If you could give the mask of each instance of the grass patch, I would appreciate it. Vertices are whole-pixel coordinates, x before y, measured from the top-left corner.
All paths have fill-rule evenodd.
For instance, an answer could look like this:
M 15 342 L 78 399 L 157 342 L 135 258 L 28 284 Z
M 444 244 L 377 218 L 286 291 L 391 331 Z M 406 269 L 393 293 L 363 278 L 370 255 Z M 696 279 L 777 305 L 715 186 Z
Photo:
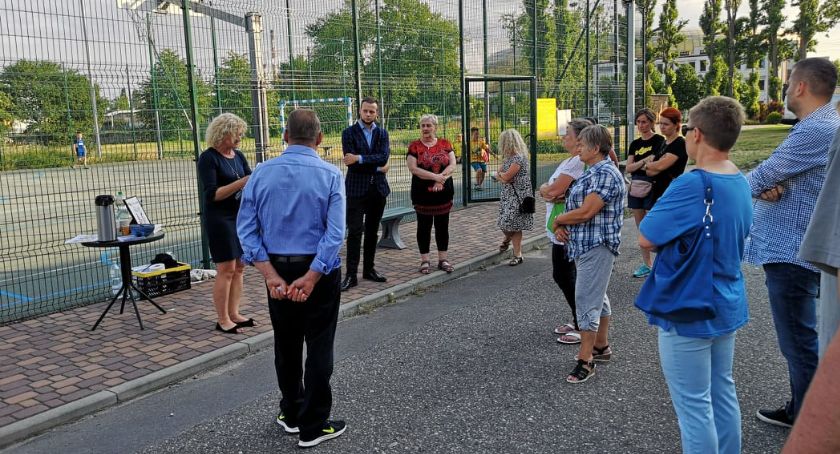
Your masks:
M 10 144 L 0 144 L 0 171 L 23 169 L 49 168 L 67 166 L 73 163 L 74 159 L 71 146 Z M 788 134 L 790 126 L 782 125 L 754 127 L 743 131 L 730 157 L 734 163 L 743 169 L 749 169 L 766 159 Z M 91 138 L 87 138 L 89 164 L 113 162 L 155 160 L 158 156 L 158 148 L 156 142 L 145 142 L 102 145 L 102 157 L 98 159 L 95 143 Z M 161 145 L 165 158 L 193 158 L 192 141 L 186 138 L 182 140 L 163 141 Z M 419 138 L 419 132 L 414 129 L 390 131 L 392 156 L 404 156 L 408 143 Z M 331 147 L 328 153 L 324 150 L 323 156 L 332 159 L 340 159 L 341 135 L 332 135 L 326 138 L 322 146 Z M 549 152 L 547 144 L 542 144 L 543 148 L 538 155 L 539 162 L 559 162 L 569 156 L 565 153 Z M 279 138 L 272 137 L 266 158 L 278 156 L 282 145 Z M 240 147 L 250 156 L 255 147 L 253 138 L 244 138 Z M 447 129 L 451 141 L 457 135 L 458 129 L 453 127 Z
M 735 146 L 730 154 L 730 158 L 737 166 L 743 170 L 751 169 L 766 159 L 787 136 L 789 132 L 790 126 L 786 125 L 774 125 L 770 126 L 762 126 L 743 130 Z

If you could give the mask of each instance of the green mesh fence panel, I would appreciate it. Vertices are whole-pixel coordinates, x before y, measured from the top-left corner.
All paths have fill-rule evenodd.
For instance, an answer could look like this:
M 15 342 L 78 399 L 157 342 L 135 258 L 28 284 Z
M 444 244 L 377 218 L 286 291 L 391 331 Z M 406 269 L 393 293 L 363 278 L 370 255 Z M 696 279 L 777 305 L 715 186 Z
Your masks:
M 392 154 L 388 176 L 393 190 L 387 207 L 410 206 L 409 175 L 404 160 L 408 143 L 419 137 L 418 118 L 428 112 L 439 117 L 438 135 L 451 140 L 462 158 L 461 128 L 479 127 L 495 149 L 499 133 L 508 127 L 529 133 L 530 99 L 526 82 L 490 82 L 470 87 L 471 119 L 462 110 L 461 74 L 537 76 L 539 97 L 556 99 L 558 109 L 570 109 L 574 116 L 592 116 L 611 125 L 625 116 L 624 9 L 614 1 L 482 0 L 343 0 L 204 1 L 194 8 L 188 30 L 179 3 L 138 0 L 33 0 L 26 2 L 0 0 L 0 93 L 0 281 L 0 324 L 105 300 L 109 295 L 108 262 L 118 259 L 117 250 L 91 249 L 64 241 L 78 234 L 95 232 L 94 196 L 119 192 L 139 197 L 152 221 L 165 225 L 166 239 L 133 248 L 133 264 L 147 263 L 154 254 L 167 251 L 195 267 L 210 266 L 203 242 L 195 165 L 208 121 L 221 112 L 234 112 L 251 126 L 242 148 L 252 165 L 283 153 L 282 120 L 294 108 L 313 108 L 321 117 L 325 140 L 318 151 L 324 159 L 343 169 L 340 132 L 355 120 L 359 96 L 373 96 L 381 101 L 380 123 L 391 133 Z M 564 156 L 558 137 L 538 142 L 538 184 L 543 183 Z M 89 169 L 72 169 L 74 132 L 82 131 L 87 147 Z M 253 91 L 257 73 L 263 77 L 264 109 L 260 109 Z M 267 141 L 259 147 L 259 115 L 264 114 Z M 456 203 L 460 206 L 464 189 L 456 174 Z M 259 40 L 248 32 L 251 22 L 259 24 Z M 187 72 L 193 71 L 195 107 Z M 501 164 L 498 156 L 492 156 L 491 169 Z M 185 46 L 187 32 L 193 48 Z

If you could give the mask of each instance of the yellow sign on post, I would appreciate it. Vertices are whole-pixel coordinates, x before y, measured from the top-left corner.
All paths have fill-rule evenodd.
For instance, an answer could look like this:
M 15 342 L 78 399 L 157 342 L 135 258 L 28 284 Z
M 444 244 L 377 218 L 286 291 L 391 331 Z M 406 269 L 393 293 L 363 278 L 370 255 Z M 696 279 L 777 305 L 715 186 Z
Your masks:
M 558 137 L 557 126 L 557 119 L 556 98 L 537 98 L 537 138 L 542 140 L 545 139 L 555 139 Z

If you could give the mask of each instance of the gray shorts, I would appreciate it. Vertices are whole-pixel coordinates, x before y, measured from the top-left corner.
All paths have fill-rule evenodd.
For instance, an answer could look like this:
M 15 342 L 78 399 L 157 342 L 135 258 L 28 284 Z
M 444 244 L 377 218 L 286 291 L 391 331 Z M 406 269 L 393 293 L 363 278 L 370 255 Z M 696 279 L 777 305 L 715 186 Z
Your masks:
M 592 249 L 575 259 L 577 270 L 577 276 L 575 288 L 576 317 L 581 331 L 597 331 L 599 326 L 599 318 L 611 315 L 610 303 L 606 293 L 615 259 L 615 255 L 603 244 Z

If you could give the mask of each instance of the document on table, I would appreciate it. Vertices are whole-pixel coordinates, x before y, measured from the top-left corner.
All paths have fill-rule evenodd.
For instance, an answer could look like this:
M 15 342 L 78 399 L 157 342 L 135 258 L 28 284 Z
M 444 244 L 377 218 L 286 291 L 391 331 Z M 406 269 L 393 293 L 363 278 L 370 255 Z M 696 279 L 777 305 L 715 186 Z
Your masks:
M 71 244 L 98 241 L 98 237 L 97 234 L 80 234 L 73 238 L 66 240 L 64 244 Z

